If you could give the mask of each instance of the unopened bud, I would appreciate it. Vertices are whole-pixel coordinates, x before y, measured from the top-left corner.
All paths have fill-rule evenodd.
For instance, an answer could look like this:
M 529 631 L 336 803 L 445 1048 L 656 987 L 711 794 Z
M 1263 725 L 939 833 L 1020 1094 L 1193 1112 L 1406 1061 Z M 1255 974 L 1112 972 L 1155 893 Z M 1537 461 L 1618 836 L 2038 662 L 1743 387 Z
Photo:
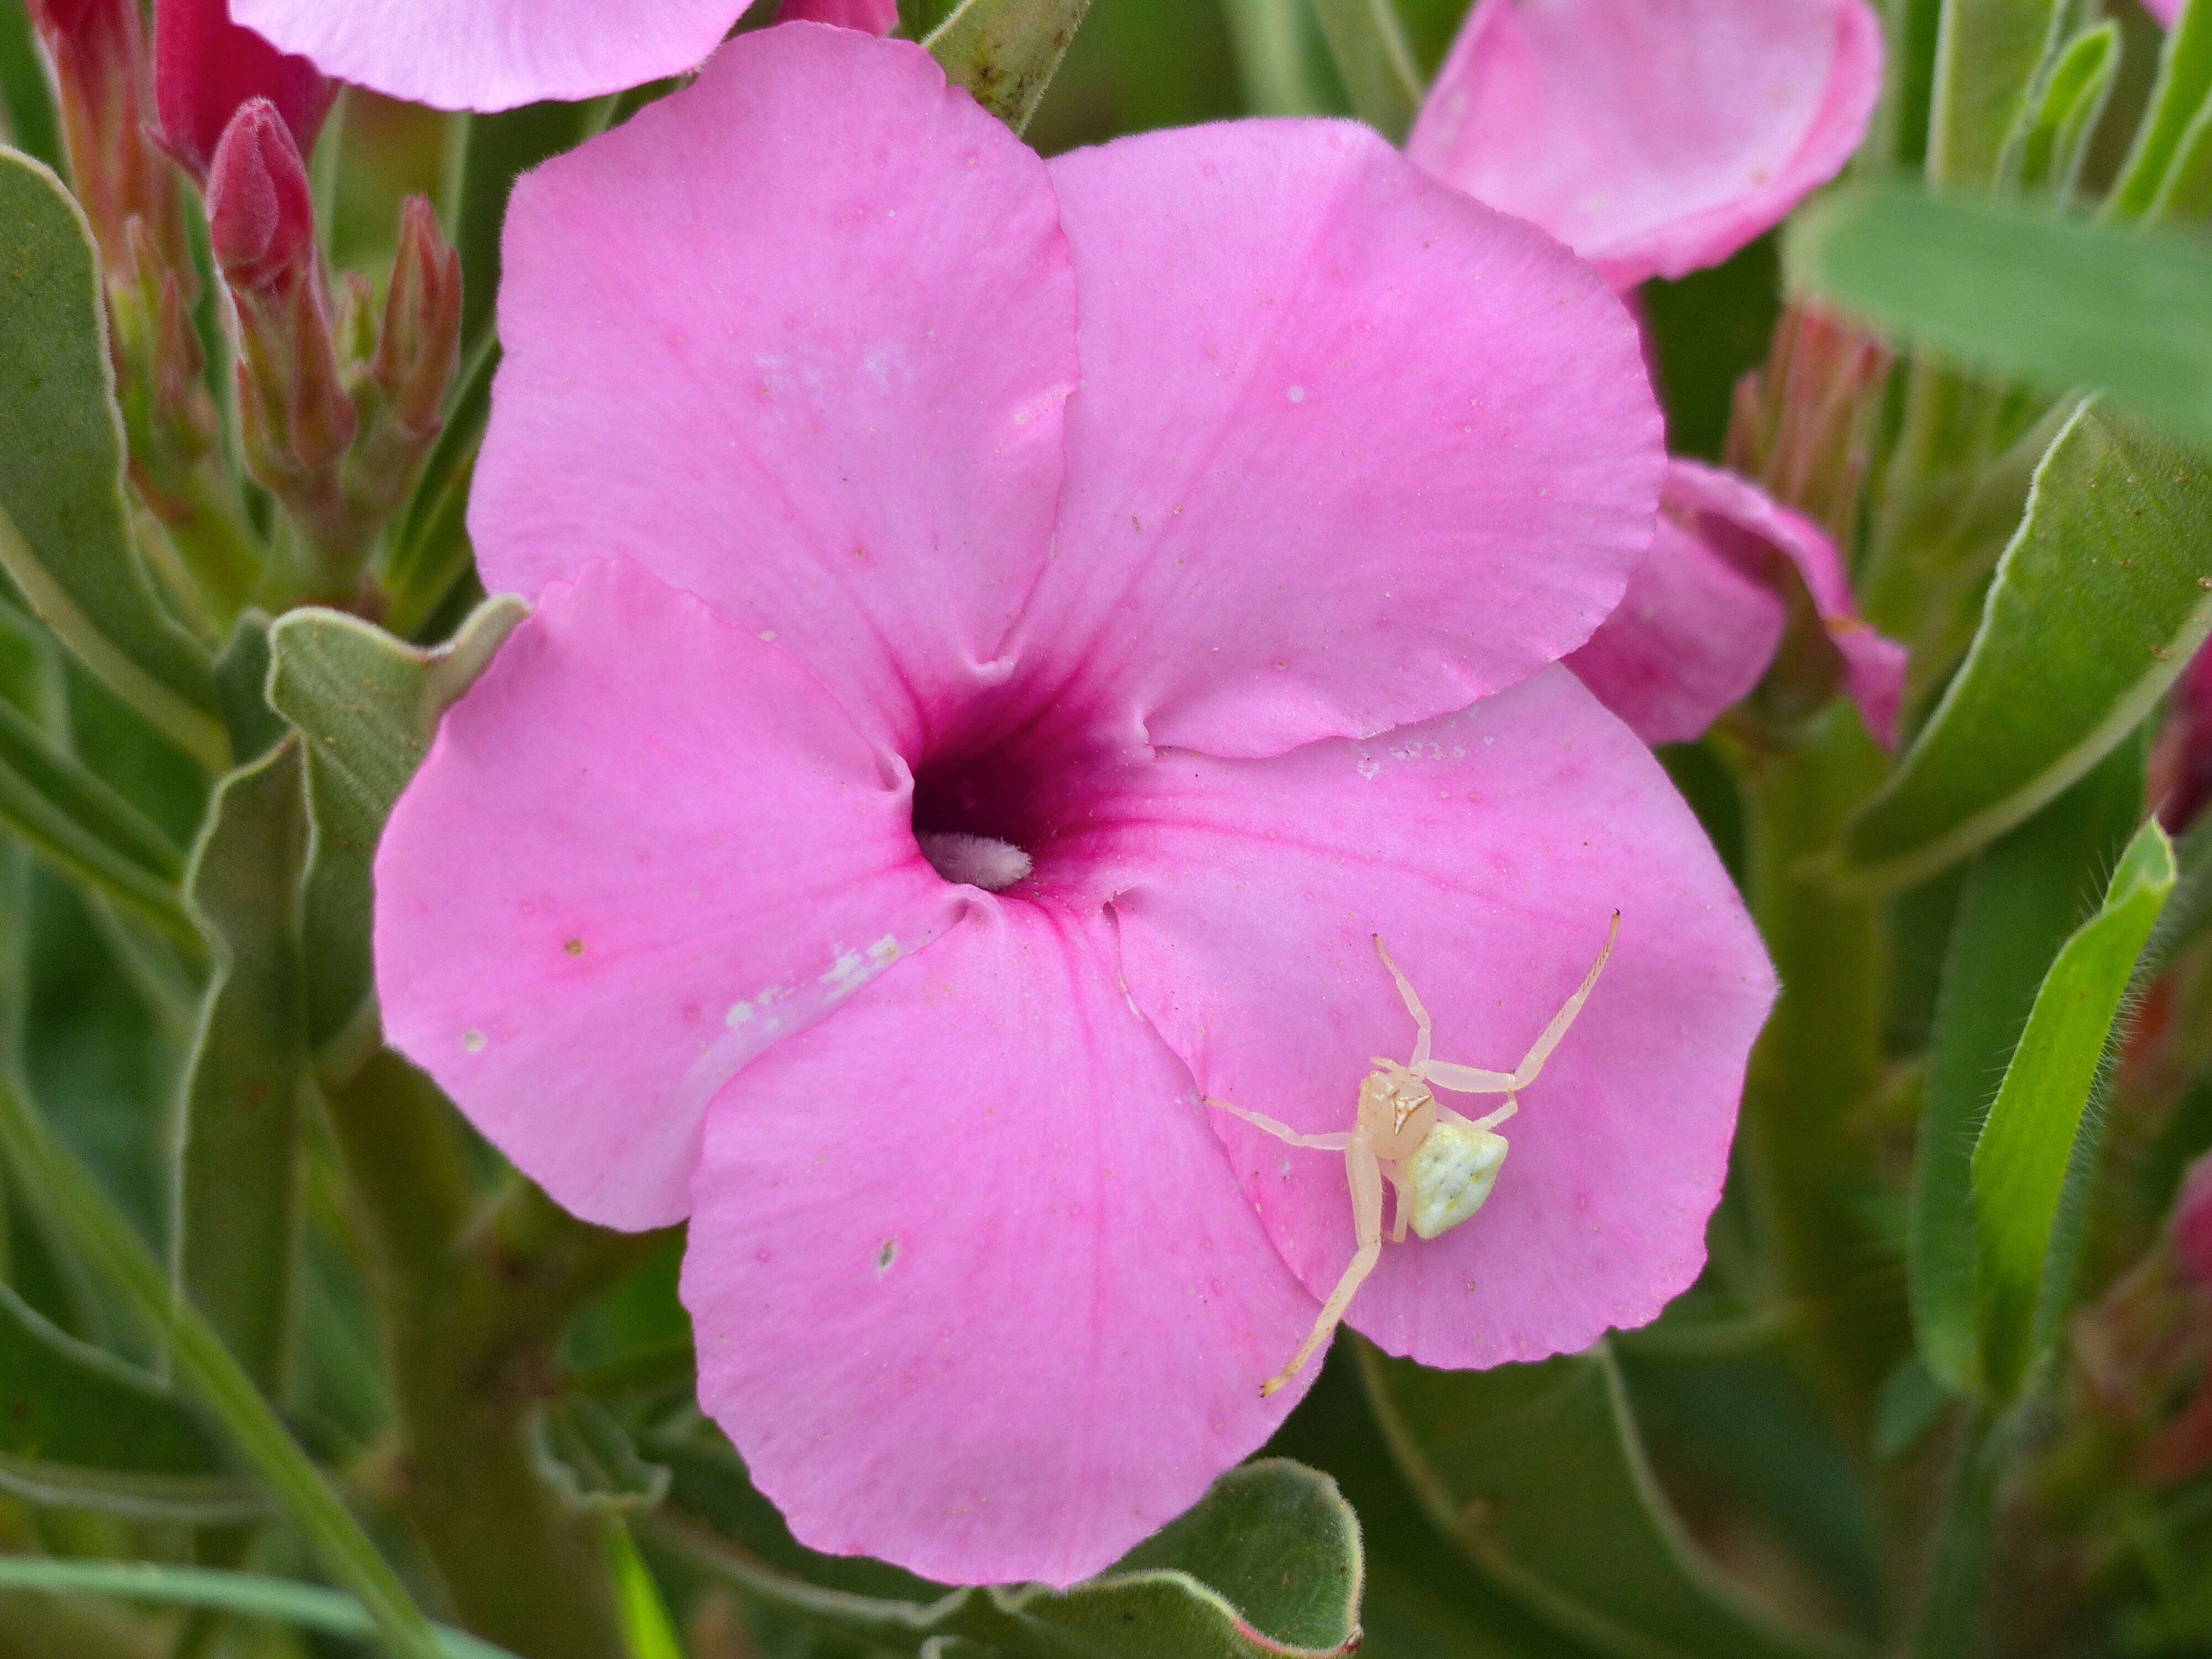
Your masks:
M 777 21 L 808 21 L 830 24 L 879 35 L 888 34 L 899 22 L 896 0 L 784 0 Z
M 231 21 L 228 0 L 155 0 L 155 87 L 162 140 L 173 157 L 205 185 L 217 148 L 237 111 L 250 100 L 266 100 L 287 126 L 300 153 L 309 155 L 337 89 L 306 58 L 282 54 L 258 35 Z
M 212 451 L 219 434 L 219 416 L 203 377 L 206 363 L 198 337 L 189 318 L 180 279 L 140 220 L 134 217 L 125 228 L 133 280 L 111 289 L 118 394 L 130 437 L 132 458 L 151 494 L 175 491 L 180 473 Z
M 33 0 L 31 13 L 51 58 L 74 190 L 92 225 L 110 279 L 129 280 L 131 264 L 126 226 L 136 216 L 189 284 L 190 279 L 173 179 L 166 163 L 146 139 L 144 126 L 151 94 L 150 68 L 137 0 Z
M 2184 1176 L 2168 1227 L 2178 1267 L 2199 1285 L 2212 1289 L 2212 1152 L 2199 1158 Z
M 266 100 L 254 100 L 240 108 L 215 150 L 208 179 L 207 207 L 213 255 L 233 291 L 270 292 L 313 277 L 315 258 L 315 210 L 304 161 L 280 112 Z
M 459 253 L 443 239 L 433 206 L 425 197 L 411 196 L 404 205 L 399 240 L 374 370 L 376 384 L 403 426 L 427 440 L 440 428 L 442 401 L 457 365 L 462 311 L 462 273 Z

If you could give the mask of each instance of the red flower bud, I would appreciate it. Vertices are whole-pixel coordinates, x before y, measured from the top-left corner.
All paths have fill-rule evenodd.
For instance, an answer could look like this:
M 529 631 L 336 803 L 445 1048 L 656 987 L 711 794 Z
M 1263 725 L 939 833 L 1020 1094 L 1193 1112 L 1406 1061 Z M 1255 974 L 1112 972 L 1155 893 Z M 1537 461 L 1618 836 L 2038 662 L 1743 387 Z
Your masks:
M 144 113 L 150 101 L 150 70 L 137 0 L 33 0 L 31 12 L 52 64 L 59 109 L 75 191 L 90 222 L 111 278 L 128 282 L 132 268 L 125 226 L 136 216 L 173 264 L 189 274 L 173 178 L 144 136 Z
M 213 256 L 234 290 L 270 291 L 312 273 L 315 253 L 315 210 L 304 161 L 276 106 L 267 100 L 253 100 L 240 109 L 216 148 L 207 179 L 207 207 Z
M 215 153 L 235 112 L 250 100 L 266 100 L 283 119 L 302 155 L 310 153 L 337 89 L 307 58 L 281 54 L 258 35 L 231 21 L 228 0 L 155 0 L 155 82 L 162 139 L 173 155 L 204 185 Z
M 784 0 L 777 21 L 812 21 L 880 35 L 887 34 L 899 24 L 896 0 Z
M 2183 1177 L 2169 1225 L 2176 1263 L 2184 1273 L 2203 1286 L 2212 1287 L 2212 1153 L 2207 1153 L 2194 1163 Z
M 444 393 L 457 365 L 461 316 L 461 268 L 458 252 L 443 239 L 434 208 L 425 197 L 411 196 L 404 206 L 399 242 L 374 366 L 374 380 L 398 420 L 413 434 L 434 435 L 439 428 Z

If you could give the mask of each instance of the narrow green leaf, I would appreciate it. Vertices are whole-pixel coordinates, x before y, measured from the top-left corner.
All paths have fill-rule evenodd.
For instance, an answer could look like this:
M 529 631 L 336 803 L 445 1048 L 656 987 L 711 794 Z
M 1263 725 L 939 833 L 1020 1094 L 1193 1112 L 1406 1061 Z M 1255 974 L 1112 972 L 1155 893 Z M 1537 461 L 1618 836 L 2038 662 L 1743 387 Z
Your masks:
M 1090 0 L 963 0 L 922 42 L 943 66 L 950 82 L 966 88 L 980 103 L 1018 132 L 1025 130 L 1089 8 Z
M 162 611 L 136 549 L 124 495 L 124 433 L 115 398 L 99 258 L 82 211 L 50 169 L 19 152 L 0 149 L 0 562 L 34 611 L 102 678 L 191 752 L 216 767 L 228 762 L 210 663 L 189 635 Z
M 394 1659 L 436 1659 L 439 1650 L 408 1592 L 337 1494 L 197 1310 L 173 1293 L 170 1275 L 144 1241 L 21 1093 L 11 1077 L 0 1069 L 0 1149 L 18 1182 L 38 1190 L 76 1250 L 151 1329 L 167 1340 L 177 1375 L 229 1433 L 242 1455 L 296 1524 L 331 1577 L 356 1593 Z
M 264 1393 L 282 1398 L 297 1311 L 303 1201 L 301 1163 L 309 1079 L 301 987 L 299 884 L 307 836 L 300 744 L 290 739 L 222 782 L 186 878 L 187 902 L 208 939 L 215 962 L 190 1060 L 180 1127 L 176 1245 L 179 1283 Z
M 1894 167 L 1924 169 L 1927 160 L 1943 0 L 1888 0 L 1887 26 L 1889 62 L 1879 128 L 1886 153 Z
M 2027 191 L 2049 191 L 2063 202 L 2071 199 L 2087 150 L 2087 142 L 2109 99 L 2119 68 L 2121 36 L 2117 24 L 2108 21 L 2075 35 L 2060 55 L 2031 111 L 2008 141 L 1999 171 Z
M 1316 64 L 1315 52 L 1328 53 L 1327 40 L 1319 34 L 1310 0 L 1225 0 L 1224 9 L 1247 108 L 1249 113 L 1268 116 L 1305 116 L 1329 112 L 1330 95 L 1325 64 Z
M 58 1504 L 137 1518 L 202 1524 L 243 1518 L 266 1507 L 258 1492 L 228 1472 L 200 1424 L 165 1387 L 110 1356 L 64 1334 L 0 1284 L 0 1491 L 38 1503 Z
M 2027 822 L 1983 852 L 1970 868 L 1950 938 L 1929 1054 L 1924 1110 L 1919 1132 L 1908 1239 L 1911 1303 L 1920 1354 L 1929 1372 L 1955 1394 L 1972 1389 L 1975 1371 L 1974 1277 L 1979 1249 L 1972 1195 L 1972 1149 L 2004 1066 L 2014 1053 L 2047 971 L 2142 818 L 2142 772 L 2140 746 L 2127 744 Z
M 2028 107 L 2039 75 L 2069 9 L 2064 0 L 1944 0 L 1936 44 L 1926 173 L 1930 183 L 1943 187 L 1983 187 L 1996 180 L 2005 142 Z
M 2112 878 L 2101 910 L 2069 939 L 2045 977 L 1973 1153 L 1972 1183 L 1980 1249 L 1975 1286 L 1984 1383 L 1999 1400 L 2012 1397 L 2049 1334 L 2037 1312 L 2050 1268 L 2063 1278 L 2069 1264 L 2053 1264 L 2052 1242 L 2076 1140 L 2130 975 L 2177 876 L 2170 842 L 2154 819 L 2134 838 Z
M 2142 215 L 2154 201 L 2190 127 L 2212 95 L 2212 5 L 2189 0 L 2166 35 L 2150 105 L 2137 127 L 2134 143 L 2106 202 L 2106 213 L 2117 218 Z
M 1424 81 L 1392 0 L 1313 0 L 1325 33 L 1358 117 L 1395 143 L 1401 142 L 1411 127 L 1424 94 Z
M 1995 840 L 2081 777 L 2142 722 L 2212 629 L 2212 471 L 2192 455 L 2089 403 L 2068 422 L 2038 470 L 2025 517 L 1998 567 L 1973 646 L 1936 709 L 1888 781 L 1844 829 L 1833 875 L 1856 890 L 1892 890 L 1916 882 Z
M 170 1607 L 197 1607 L 274 1621 L 356 1641 L 376 1635 L 378 1627 L 356 1597 L 294 1581 L 252 1574 L 144 1563 L 0 1556 L 0 1588 L 114 1597 Z M 458 1630 L 434 1627 L 424 1659 L 516 1659 L 516 1656 Z
M 312 830 L 303 891 L 307 1038 L 311 1052 L 341 1073 L 375 1048 L 370 931 L 374 907 L 369 869 L 386 817 L 425 755 L 441 715 L 476 679 L 528 608 L 519 599 L 505 595 L 481 605 L 448 645 L 426 652 L 343 612 L 302 609 L 281 619 L 272 629 L 269 702 L 301 731 L 307 747 L 307 799 Z
M 614 1571 L 631 1659 L 687 1659 L 662 1595 L 625 1527 L 611 1528 L 611 1544 Z
M 0 108 L 5 108 L 7 142 L 57 173 L 65 167 L 52 93 L 24 0 L 0 0 Z
M 1872 319 L 1912 346 L 1943 352 L 1984 370 L 2033 382 L 2056 393 L 2076 384 L 2100 388 L 2140 413 L 2171 422 L 2182 434 L 2212 442 L 2212 256 L 2201 239 L 2094 222 L 2021 203 L 1935 198 L 1891 185 L 1837 193 L 1802 214 L 1785 233 L 1785 258 L 1793 283 Z
M 928 1603 L 823 1589 L 764 1565 L 696 1526 L 656 1515 L 640 1528 L 647 1540 L 781 1613 L 817 1630 L 902 1654 L 994 1652 L 1046 1659 L 1322 1659 L 1357 1650 L 1363 1564 L 1356 1518 L 1327 1477 L 1285 1460 L 1265 1460 L 1230 1470 L 1198 1505 L 1101 1577 L 1060 1592 L 1041 1586 L 957 1589 Z
M 491 387 L 500 358 L 496 340 L 487 333 L 465 368 L 451 409 L 393 537 L 391 554 L 380 580 L 388 600 L 383 623 L 400 638 L 413 638 L 441 608 L 468 567 L 471 551 L 465 525 L 467 501 L 489 408 Z
M 596 129 L 592 104 L 543 102 L 496 113 L 469 115 L 459 143 L 459 181 L 453 216 L 453 241 L 463 264 L 463 350 L 472 353 L 493 333 L 501 265 L 501 239 L 507 203 L 515 180 L 523 173 L 574 146 Z
M 109 896 L 196 954 L 200 945 L 178 896 L 183 857 L 167 838 L 131 804 L 57 745 L 10 703 L 0 699 L 0 820 L 65 874 Z
M 1815 1638 L 1789 1633 L 1728 1591 L 1693 1551 L 1649 1468 L 1617 1367 L 1602 1344 L 1583 1354 L 1474 1371 L 1437 1371 L 1362 1349 L 1368 1384 L 1395 1453 L 1437 1523 L 1493 1575 L 1561 1626 L 1604 1653 L 1652 1659 L 1724 1654 L 1747 1659 L 1838 1651 Z
M 2159 191 L 2143 216 L 2146 225 L 2199 225 L 2212 215 L 2212 98 L 2209 98 L 2182 137 Z

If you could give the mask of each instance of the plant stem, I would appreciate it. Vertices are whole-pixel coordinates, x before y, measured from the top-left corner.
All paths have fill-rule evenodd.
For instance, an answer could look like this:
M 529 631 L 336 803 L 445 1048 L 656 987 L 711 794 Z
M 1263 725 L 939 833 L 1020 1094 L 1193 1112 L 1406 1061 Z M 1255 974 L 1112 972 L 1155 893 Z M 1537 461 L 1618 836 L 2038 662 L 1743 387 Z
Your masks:
M 1914 1659 L 1958 1659 L 1976 1650 L 1983 1631 L 1983 1611 L 1990 1580 L 1996 1503 L 2005 1462 L 2006 1437 L 2001 1422 L 1978 1406 L 1963 1425 L 1948 1492 L 1935 1533 L 1924 1599 L 1910 1651 Z
M 394 1659 L 434 1659 L 436 1650 L 427 1623 L 392 1569 L 205 1320 L 173 1289 L 168 1273 L 147 1244 L 52 1133 L 9 1077 L 0 1073 L 0 1148 L 27 1187 L 40 1192 L 78 1249 L 172 1347 L 176 1373 L 228 1429 L 245 1457 L 297 1524 L 334 1580 L 352 1591 L 362 1603 Z
M 1881 1083 L 1883 975 L 1880 912 L 1873 904 L 1837 898 L 1809 865 L 1882 775 L 1882 760 L 1849 705 L 1839 700 L 1817 718 L 1762 748 L 1729 744 L 1744 787 L 1752 906 L 1779 974 L 1783 991 L 1750 1061 L 1737 1153 L 1808 1376 L 1856 1443 L 1864 1445 L 1878 1387 L 1911 1344 L 1900 1269 L 1850 1200 L 1856 1176 L 1872 1181 L 1869 1152 L 1852 1141 L 1852 1119 Z
M 500 1206 L 491 1224 L 471 1224 L 477 1199 L 466 1146 L 450 1105 L 428 1079 L 386 1049 L 326 1099 L 374 1261 L 402 1442 L 398 1499 L 441 1575 L 462 1626 L 527 1659 L 620 1659 L 628 1650 L 600 1521 L 550 1486 L 532 1457 L 531 1424 L 537 1407 L 554 1389 L 556 1340 L 568 1312 L 665 1240 L 660 1234 L 628 1237 L 583 1227 L 538 1196 Z M 532 1234 L 517 1247 L 516 1228 L 501 1224 L 518 1207 L 529 1214 Z

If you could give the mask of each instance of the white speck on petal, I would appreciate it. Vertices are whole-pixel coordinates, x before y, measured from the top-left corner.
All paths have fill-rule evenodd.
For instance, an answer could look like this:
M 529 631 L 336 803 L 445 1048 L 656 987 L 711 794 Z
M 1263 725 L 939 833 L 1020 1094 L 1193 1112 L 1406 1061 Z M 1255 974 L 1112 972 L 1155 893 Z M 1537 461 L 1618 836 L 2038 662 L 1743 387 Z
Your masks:
M 486 1036 L 481 1030 L 471 1030 L 464 1033 L 462 1040 L 465 1051 L 472 1054 L 481 1052 L 486 1045 Z
M 1002 840 L 959 832 L 925 833 L 916 838 L 924 858 L 947 881 L 975 886 L 988 891 L 1001 891 L 1030 875 L 1034 866 L 1030 856 L 1023 849 Z
M 1304 401 L 1306 394 L 1304 387 L 1299 385 L 1293 385 L 1289 389 L 1287 393 L 1288 400 L 1293 404 L 1298 404 Z
M 756 1011 L 751 1003 L 741 1001 L 732 1006 L 726 1017 L 726 1025 L 734 1028 L 747 1024 L 754 1018 Z
M 774 642 L 778 636 L 776 629 L 769 629 L 760 631 L 757 637 L 764 642 Z

